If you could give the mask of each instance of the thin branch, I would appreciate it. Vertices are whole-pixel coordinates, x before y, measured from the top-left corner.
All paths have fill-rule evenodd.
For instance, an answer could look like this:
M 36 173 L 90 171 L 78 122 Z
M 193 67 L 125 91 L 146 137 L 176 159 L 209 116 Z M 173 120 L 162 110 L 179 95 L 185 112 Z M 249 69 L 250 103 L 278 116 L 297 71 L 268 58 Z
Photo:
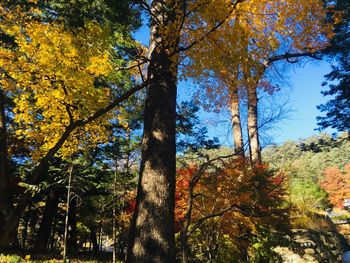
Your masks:
M 148 80 L 130 89 L 117 98 L 112 102 L 105 107 L 98 110 L 91 114 L 85 118 L 77 120 L 67 126 L 65 130 L 54 146 L 51 148 L 49 150 L 36 166 L 33 171 L 31 178 L 31 182 L 37 181 L 42 172 L 49 161 L 58 151 L 63 145 L 71 134 L 76 128 L 81 127 L 97 119 L 111 110 L 126 100 L 138 91 L 145 87 L 149 84 L 150 80 Z
M 202 36 L 198 39 L 194 40 L 193 42 L 188 45 L 184 47 L 179 47 L 178 51 L 180 52 L 189 50 L 190 49 L 195 45 L 202 41 L 203 40 L 209 35 L 214 32 L 226 22 L 227 20 L 235 10 L 236 6 L 240 3 L 246 1 L 244 0 L 236 0 L 235 3 L 232 4 L 231 9 L 228 13 L 226 17 L 219 22 Z
M 155 11 L 153 7 L 148 4 L 147 1 L 143 0 L 140 1 L 141 6 L 144 10 L 148 12 L 149 15 L 153 18 L 157 25 L 160 25 L 161 23 L 154 11 Z
M 311 58 L 320 60 L 321 58 L 316 55 L 319 55 L 321 51 L 316 51 L 318 52 L 312 52 L 294 53 L 287 53 L 279 55 L 273 56 L 268 59 L 263 63 L 266 68 L 268 66 L 275 62 L 282 60 L 286 60 L 290 63 L 296 63 L 290 60 L 292 58 L 311 57 Z
M 191 232 L 190 230 L 187 234 L 188 237 L 192 235 L 195 231 L 195 230 L 199 228 L 199 226 L 207 220 L 213 218 L 221 216 L 230 211 L 236 211 L 243 214 L 249 214 L 245 212 L 242 209 L 236 205 L 231 205 L 215 213 L 212 213 L 202 217 L 191 227 Z
M 141 57 L 141 61 L 136 64 L 132 65 L 128 67 L 122 67 L 116 68 L 117 71 L 126 70 L 130 70 L 135 68 L 138 67 L 142 66 L 144 64 L 148 63 L 148 58 L 143 56 Z

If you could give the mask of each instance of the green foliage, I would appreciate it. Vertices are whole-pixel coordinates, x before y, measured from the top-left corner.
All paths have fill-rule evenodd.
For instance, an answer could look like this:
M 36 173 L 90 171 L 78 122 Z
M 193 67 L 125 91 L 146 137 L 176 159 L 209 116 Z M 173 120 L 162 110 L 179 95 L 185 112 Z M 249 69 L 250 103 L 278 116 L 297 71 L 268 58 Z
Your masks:
M 47 257 L 43 256 L 42 259 L 38 258 L 39 257 L 32 258 L 31 255 L 25 255 L 21 256 L 17 255 L 8 255 L 0 254 L 0 262 L 3 263 L 52 263 L 63 262 L 61 259 L 57 258 Z M 106 260 L 100 261 L 102 260 L 98 259 L 94 260 L 86 259 L 70 259 L 70 262 L 75 263 L 94 263 L 109 262 Z M 122 263 L 122 261 L 115 261 L 118 263 Z
M 226 234 L 221 231 L 222 223 L 220 219 L 216 219 L 210 220 L 202 225 L 201 229 L 196 229 L 189 241 L 192 253 L 191 258 L 191 262 L 201 262 L 205 263 L 212 262 L 217 262 L 224 263 L 235 262 L 239 260 L 240 251 L 231 235 Z
M 290 190 L 290 201 L 295 204 L 301 209 L 325 209 L 328 204 L 327 198 L 327 194 L 319 185 L 314 182 L 310 181 L 306 181 L 301 179 L 292 180 L 292 184 Z
M 329 89 L 322 92 L 323 96 L 332 97 L 329 101 L 324 104 L 318 106 L 318 109 L 326 115 L 324 116 L 317 117 L 318 123 L 321 129 L 329 127 L 336 129 L 339 131 L 350 131 L 350 62 L 349 58 L 350 54 L 350 44 L 349 40 L 350 36 L 350 2 L 346 0 L 337 0 L 335 8 L 338 11 L 342 12 L 342 17 L 343 19 L 341 23 L 337 25 L 335 32 L 336 33 L 332 40 L 332 46 L 326 50 L 326 54 L 336 58 L 338 64 L 332 67 L 332 71 L 325 76 L 326 80 L 323 84 L 323 86 L 328 86 Z
M 177 120 L 176 124 L 177 140 L 177 150 L 180 152 L 197 152 L 201 150 L 208 149 L 213 149 L 219 147 L 219 142 L 217 137 L 211 138 L 213 139 L 208 138 L 208 133 L 207 128 L 200 124 L 198 113 L 201 108 L 192 101 L 184 101 L 179 105 L 177 107 Z
M 135 0 L 120 0 L 116 1 L 106 0 L 83 0 L 67 1 L 63 2 L 58 0 L 47 1 L 41 0 L 37 0 L 38 4 L 46 13 L 47 18 L 57 19 L 65 21 L 69 26 L 78 27 L 82 26 L 87 21 L 97 21 L 100 23 L 110 23 L 115 29 L 119 28 L 123 28 L 125 33 L 131 30 L 138 28 L 140 25 L 140 10 L 139 10 Z M 21 0 L 22 4 L 30 5 L 27 0 Z
M 253 236 L 251 239 L 251 245 L 248 252 L 250 257 L 248 262 L 258 263 L 263 262 L 270 263 L 281 262 L 281 258 L 273 249 L 276 244 L 281 243 L 280 236 L 276 233 L 272 233 L 267 229 L 260 227 L 259 231 L 259 235 Z
M 297 142 L 293 141 L 287 142 L 280 146 L 274 146 L 266 148 L 263 152 L 263 157 L 264 161 L 270 164 L 272 168 L 281 170 L 288 177 L 289 187 L 289 201 L 295 205 L 302 209 L 318 209 L 325 208 L 328 204 L 326 192 L 319 186 L 320 181 L 324 178 L 324 172 L 327 167 L 337 167 L 343 170 L 345 165 L 350 162 L 350 143 L 347 139 L 347 133 L 343 133 L 337 137 L 333 137 L 326 134 L 319 134 Z

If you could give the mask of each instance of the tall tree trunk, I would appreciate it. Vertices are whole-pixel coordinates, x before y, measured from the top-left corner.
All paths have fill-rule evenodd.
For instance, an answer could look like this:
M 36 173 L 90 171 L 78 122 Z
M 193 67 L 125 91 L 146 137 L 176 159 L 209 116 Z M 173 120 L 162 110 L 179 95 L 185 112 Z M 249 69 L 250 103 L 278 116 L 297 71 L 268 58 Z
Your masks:
M 99 245 L 97 239 L 97 235 L 96 226 L 94 225 L 90 227 L 90 240 L 93 246 L 92 249 L 93 247 L 93 251 L 96 255 L 98 253 L 99 249 Z
M 231 120 L 233 128 L 233 137 L 235 153 L 240 156 L 244 157 L 244 148 L 242 132 L 241 125 L 240 113 L 239 104 L 239 98 L 238 89 L 236 88 L 232 91 L 231 96 L 231 103 L 230 107 L 231 115 Z
M 56 213 L 56 215 L 54 217 L 52 228 L 51 238 L 50 243 L 50 251 L 53 251 L 55 248 L 55 237 L 57 225 L 58 217 L 58 213 Z
M 69 226 L 68 245 L 67 245 L 69 250 L 73 252 L 73 253 L 77 251 L 78 248 L 77 243 L 77 198 L 73 198 L 70 203 L 69 216 L 69 222 L 68 224 Z
M 31 210 L 29 225 L 28 224 L 27 239 L 28 240 L 27 242 L 30 248 L 31 247 L 32 247 L 34 243 L 35 239 L 35 234 L 37 231 L 37 227 L 39 219 L 39 213 L 38 215 L 39 209 L 37 208 L 33 208 L 35 209 Z
M 65 217 L 64 237 L 63 252 L 63 262 L 66 262 L 67 254 L 67 245 L 68 233 L 69 215 L 70 206 L 71 194 L 71 184 L 73 168 L 73 164 L 70 165 L 68 172 L 68 176 L 67 195 L 66 206 L 67 204 L 67 209 Z
M 112 263 L 116 263 L 117 251 L 117 244 L 116 246 L 117 237 L 116 239 L 117 233 L 116 214 L 117 207 L 116 203 L 117 189 L 117 170 L 118 166 L 117 165 L 117 160 L 115 163 L 115 169 L 113 183 L 113 200 L 112 223 L 112 232 L 113 248 Z M 127 168 L 128 166 L 128 161 L 126 166 Z
M 177 77 L 177 69 L 178 57 L 172 54 L 177 50 L 179 41 L 179 31 L 175 22 L 180 21 L 176 10 L 182 10 L 178 3 L 183 2 L 178 0 L 152 0 L 152 8 L 150 46 L 150 62 L 147 75 L 153 79 L 148 87 L 144 113 L 144 131 L 142 145 L 142 159 L 140 169 L 136 206 L 132 222 L 126 262 L 159 262 L 170 263 L 175 262 L 174 218 L 175 196 L 176 152 L 175 139 L 176 107 Z
M 191 224 L 192 218 L 192 212 L 194 197 L 193 190 L 195 186 L 196 182 L 194 181 L 192 176 L 189 186 L 188 191 L 187 210 L 186 208 L 185 220 L 182 227 L 180 234 L 181 250 L 182 259 L 182 263 L 188 263 L 189 261 L 189 255 L 188 236 L 188 231 Z
M 48 247 L 49 238 L 50 238 L 52 224 L 55 216 L 57 212 L 59 200 L 57 193 L 51 191 L 48 195 L 45 207 L 40 225 L 36 238 L 35 244 L 34 246 L 34 250 L 42 253 L 47 251 Z
M 0 243 L 0 250 L 7 248 L 14 239 L 14 235 L 16 232 L 16 227 L 19 221 L 19 218 L 15 213 L 15 209 L 12 202 L 13 200 L 11 190 L 14 188 L 10 186 L 9 177 L 9 173 L 8 146 L 7 121 L 5 108 L 6 100 L 4 92 L 0 86 L 0 236 L 1 234 Z M 14 222 L 13 224 L 14 219 L 18 219 Z
M 250 155 L 251 161 L 253 165 L 261 164 L 261 150 L 259 141 L 258 124 L 258 101 L 257 94 L 256 85 L 248 85 L 248 135 L 249 143 Z
M 27 209 L 29 210 L 24 214 L 23 221 L 23 228 L 21 234 L 21 245 L 24 250 L 26 247 L 26 243 L 28 230 L 28 226 L 31 215 L 31 209 Z

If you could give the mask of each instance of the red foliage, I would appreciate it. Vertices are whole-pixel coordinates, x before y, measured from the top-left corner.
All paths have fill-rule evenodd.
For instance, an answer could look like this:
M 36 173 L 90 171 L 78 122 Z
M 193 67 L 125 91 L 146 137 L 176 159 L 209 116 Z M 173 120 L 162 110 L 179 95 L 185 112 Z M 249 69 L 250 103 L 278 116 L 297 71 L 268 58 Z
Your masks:
M 225 232 L 232 232 L 235 227 L 233 222 L 240 222 L 247 226 L 250 225 L 253 229 L 256 222 L 256 217 L 246 216 L 250 213 L 254 214 L 259 213 L 259 218 L 264 218 L 263 214 L 267 214 L 266 218 L 275 218 L 272 214 L 276 211 L 281 202 L 285 193 L 283 185 L 285 177 L 281 174 L 274 175 L 270 175 L 266 164 L 260 165 L 252 169 L 250 165 L 245 162 L 235 161 L 224 162 L 221 169 L 209 169 L 201 175 L 199 182 L 194 186 L 194 194 L 196 197 L 193 202 L 192 223 L 195 223 L 198 219 L 210 214 L 219 213 L 229 207 L 234 208 L 229 210 L 220 216 L 221 225 L 225 229 Z M 192 176 L 198 172 L 196 167 L 188 167 L 190 168 L 178 170 L 176 196 L 176 206 L 175 213 L 176 231 L 180 230 L 181 224 L 184 221 L 188 204 L 188 189 Z M 239 229 L 240 224 L 236 225 Z
M 124 201 L 125 205 L 123 211 L 129 216 L 131 216 L 134 212 L 136 208 L 136 191 L 132 191 L 127 193 L 126 194 L 124 197 Z
M 188 197 L 188 193 L 190 182 L 191 179 L 195 172 L 196 172 L 197 168 L 193 166 L 194 167 L 189 167 L 185 169 L 181 169 L 177 170 L 176 186 L 175 201 L 175 227 L 176 231 L 180 231 L 181 223 L 184 221 L 186 213 L 187 207 Z

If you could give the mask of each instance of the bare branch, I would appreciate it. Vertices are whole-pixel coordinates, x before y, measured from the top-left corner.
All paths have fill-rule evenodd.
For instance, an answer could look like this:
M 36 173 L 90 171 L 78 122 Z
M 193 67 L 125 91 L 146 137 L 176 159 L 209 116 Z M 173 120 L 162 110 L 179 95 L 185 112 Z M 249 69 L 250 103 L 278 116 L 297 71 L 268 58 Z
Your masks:
M 192 226 L 191 231 L 190 230 L 187 234 L 188 237 L 194 233 L 196 229 L 198 229 L 201 224 L 203 224 L 206 220 L 217 217 L 221 216 L 230 211 L 235 211 L 243 214 L 250 215 L 252 215 L 251 214 L 244 212 L 241 208 L 236 205 L 233 204 L 217 212 L 206 215 L 201 218 Z

